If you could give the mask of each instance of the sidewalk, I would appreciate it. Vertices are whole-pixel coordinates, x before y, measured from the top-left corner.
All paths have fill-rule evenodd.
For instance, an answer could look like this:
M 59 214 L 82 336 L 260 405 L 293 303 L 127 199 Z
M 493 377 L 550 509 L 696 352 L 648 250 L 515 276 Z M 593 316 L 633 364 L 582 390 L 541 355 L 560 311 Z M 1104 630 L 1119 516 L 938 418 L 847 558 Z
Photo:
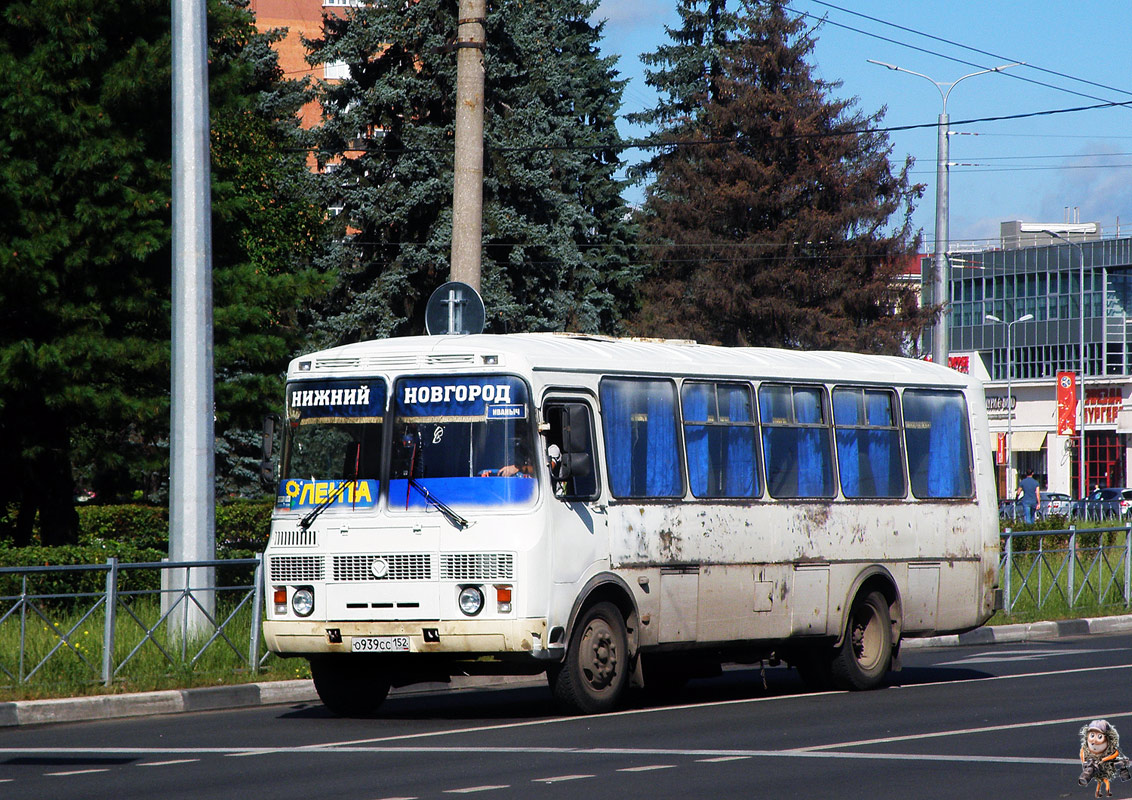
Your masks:
M 206 688 L 0 703 L 0 727 L 96 720 L 223 709 L 319 702 L 311 680 L 291 680 Z M 984 627 L 964 634 L 904 640 L 902 650 L 912 649 L 1034 641 L 1094 634 L 1108 634 L 1132 631 L 1132 615 L 1114 616 Z M 450 683 L 419 684 L 392 690 L 391 696 L 472 689 L 488 686 L 540 683 L 545 680 L 541 677 L 520 676 L 516 677 L 454 677 Z

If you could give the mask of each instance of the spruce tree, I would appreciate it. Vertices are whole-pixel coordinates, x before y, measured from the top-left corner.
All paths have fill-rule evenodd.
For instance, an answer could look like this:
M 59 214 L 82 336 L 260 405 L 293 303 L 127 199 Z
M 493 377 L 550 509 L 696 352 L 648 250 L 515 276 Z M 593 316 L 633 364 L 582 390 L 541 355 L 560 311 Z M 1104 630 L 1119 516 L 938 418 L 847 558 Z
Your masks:
M 673 41 L 646 58 L 655 67 L 646 78 L 662 95 L 656 106 L 634 119 L 655 126 L 654 140 L 666 142 L 640 169 L 641 177 L 651 177 L 641 218 L 648 256 L 657 265 L 657 276 L 647 285 L 637 326 L 642 333 L 687 337 L 727 344 L 846 349 L 897 353 L 907 349 L 925 320 L 911 291 L 899 283 L 901 259 L 916 251 L 910 228 L 911 207 L 923 188 L 907 181 L 908 162 L 895 174 L 887 161 L 891 148 L 884 133 L 875 130 L 884 110 L 868 117 L 854 110 L 855 102 L 831 97 L 838 84 L 817 80 L 808 61 L 814 46 L 813 34 L 779 2 L 740 2 L 732 12 L 722 0 L 680 0 L 681 29 L 668 31 Z
M 632 249 L 633 234 L 614 174 L 620 166 L 620 140 L 614 122 L 622 89 L 611 59 L 598 56 L 601 27 L 587 21 L 596 4 L 593 0 L 559 0 L 548 5 L 504 0 L 488 4 L 485 64 L 485 138 L 482 288 L 491 331 L 578 329 L 591 332 L 616 330 L 634 303 L 637 262 Z M 312 64 L 341 61 L 349 65 L 349 78 L 323 87 L 324 124 L 316 131 L 328 206 L 338 209 L 339 240 L 326 259 L 342 276 L 326 306 L 318 344 L 423 332 L 423 305 L 435 287 L 447 280 L 450 260 L 455 81 L 456 0 L 422 0 L 405 6 L 373 3 L 326 20 L 323 38 L 310 42 Z
M 104 499 L 158 490 L 164 478 L 169 422 L 171 115 L 170 16 L 168 3 L 155 0 L 39 0 L 7 4 L 0 14 L 0 190 L 0 432 L 0 532 L 26 544 L 37 521 L 43 543 L 73 542 L 78 528 L 72 500 L 76 482 L 90 482 Z M 222 436 L 276 405 L 281 370 L 296 345 L 295 307 L 312 289 L 313 277 L 305 262 L 321 211 L 302 196 L 303 164 L 292 133 L 299 94 L 282 86 L 265 37 L 256 33 L 245 2 L 210 3 L 210 106 L 215 121 L 214 282 L 218 433 Z

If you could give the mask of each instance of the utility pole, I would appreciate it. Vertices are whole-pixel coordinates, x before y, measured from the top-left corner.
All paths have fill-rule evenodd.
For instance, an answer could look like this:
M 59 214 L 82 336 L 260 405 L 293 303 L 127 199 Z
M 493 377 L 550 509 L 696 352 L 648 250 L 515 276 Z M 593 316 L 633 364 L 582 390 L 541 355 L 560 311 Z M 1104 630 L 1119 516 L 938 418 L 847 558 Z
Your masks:
M 947 110 L 947 101 L 952 89 L 963 80 L 980 75 L 1000 72 L 1015 66 L 1024 66 L 1022 61 L 969 73 L 951 82 L 940 82 L 924 74 L 883 62 L 867 59 L 869 63 L 926 79 L 937 87 L 942 101 L 942 110 L 938 118 L 937 129 L 937 173 L 935 229 L 935 250 L 933 259 L 932 290 L 932 303 L 939 307 L 940 312 L 932 331 L 932 362 L 949 367 L 950 337 L 948 318 L 950 311 L 949 213 L 949 116 Z
M 173 561 L 208 561 L 215 557 L 214 429 L 213 420 L 213 333 L 211 267 L 209 112 L 207 85 L 206 0 L 172 0 L 173 143 L 172 210 L 172 345 L 169 557 Z M 169 588 L 182 591 L 192 587 L 196 603 L 186 597 L 169 619 L 172 629 L 187 635 L 203 630 L 206 619 L 201 608 L 209 609 L 214 601 L 214 572 L 207 567 L 168 573 Z
M 457 86 L 456 99 L 452 242 L 450 280 L 466 283 L 480 292 L 482 229 L 483 141 L 484 97 L 484 65 L 486 0 L 459 0 L 456 48 L 457 56 Z

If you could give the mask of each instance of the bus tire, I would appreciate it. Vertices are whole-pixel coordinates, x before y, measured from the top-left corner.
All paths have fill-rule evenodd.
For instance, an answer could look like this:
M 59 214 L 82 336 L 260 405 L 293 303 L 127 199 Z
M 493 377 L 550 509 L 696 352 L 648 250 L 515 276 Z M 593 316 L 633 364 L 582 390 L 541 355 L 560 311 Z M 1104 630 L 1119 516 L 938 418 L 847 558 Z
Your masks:
M 557 703 L 568 713 L 587 714 L 606 712 L 616 707 L 623 695 L 629 675 L 628 639 L 624 619 L 616 606 L 608 602 L 599 602 L 582 611 L 573 629 L 563 663 L 547 674 Z
M 347 717 L 369 717 L 375 714 L 387 696 L 391 685 L 387 676 L 375 668 L 367 658 L 345 657 L 310 658 L 310 666 L 313 682 L 320 699 L 327 708 L 336 715 Z
M 883 681 L 891 665 L 893 647 L 891 622 L 888 603 L 883 594 L 877 590 L 856 597 L 851 609 L 844 638 L 840 647 L 836 650 L 830 666 L 834 686 L 839 689 L 860 690 L 875 688 Z

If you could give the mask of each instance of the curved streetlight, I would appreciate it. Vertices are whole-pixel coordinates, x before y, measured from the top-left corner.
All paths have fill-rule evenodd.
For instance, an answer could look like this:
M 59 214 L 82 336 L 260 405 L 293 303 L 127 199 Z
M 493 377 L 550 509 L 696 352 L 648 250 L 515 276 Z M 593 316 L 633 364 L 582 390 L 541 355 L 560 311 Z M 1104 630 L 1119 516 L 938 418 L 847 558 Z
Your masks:
M 1006 410 L 1007 414 L 1006 457 L 1006 481 L 1008 488 L 1013 487 L 1014 483 L 1011 478 L 1012 464 L 1012 419 L 1013 415 L 1012 398 L 1012 368 L 1013 364 L 1012 351 L 1012 327 L 1018 323 L 1034 320 L 1033 314 L 1027 314 L 1015 320 L 1007 322 L 992 314 L 986 314 L 984 319 L 997 323 L 1006 325 L 1007 331 L 1006 341 L 1007 357 L 1007 387 Z M 1016 503 L 1012 508 L 1012 515 L 1016 516 Z
M 883 62 L 867 59 L 869 63 L 923 78 L 932 83 L 941 94 L 942 110 L 938 119 L 937 162 L 937 175 L 934 270 L 932 281 L 934 303 L 940 307 L 940 314 L 933 328 L 932 347 L 932 362 L 947 366 L 950 347 L 948 324 L 950 271 L 947 256 L 949 245 L 949 162 L 947 99 L 952 89 L 963 80 L 983 74 L 996 73 L 1015 66 L 1022 66 L 1025 62 L 1015 62 L 966 74 L 951 82 L 940 82 L 924 74 Z
M 1079 395 L 1078 410 L 1080 422 L 1077 432 L 1079 436 L 1079 476 L 1078 487 L 1082 510 L 1084 514 L 1087 485 L 1086 464 L 1086 452 L 1084 426 L 1085 420 L 1085 390 L 1084 386 L 1086 365 L 1085 316 L 1085 267 L 1083 246 L 1050 229 L 1043 229 L 1042 232 L 1061 240 L 1073 248 L 1077 249 L 1079 260 L 1079 336 L 1080 342 L 1078 388 Z

